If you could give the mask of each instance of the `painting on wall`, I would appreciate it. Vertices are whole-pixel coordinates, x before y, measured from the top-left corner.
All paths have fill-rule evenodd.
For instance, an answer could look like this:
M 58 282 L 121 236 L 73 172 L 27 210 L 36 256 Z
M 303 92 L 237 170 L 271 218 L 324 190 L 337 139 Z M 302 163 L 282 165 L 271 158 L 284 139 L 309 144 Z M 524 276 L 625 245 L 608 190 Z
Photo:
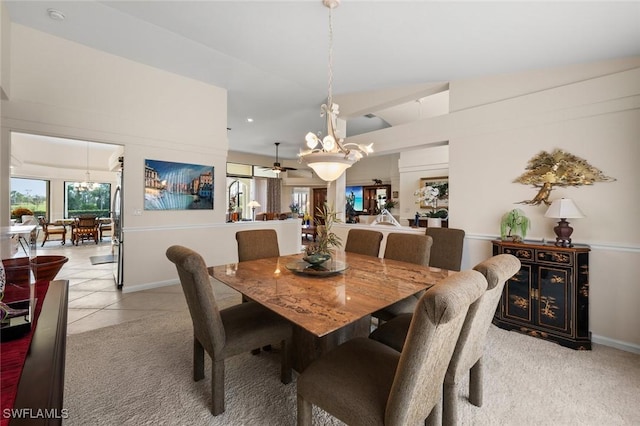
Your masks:
M 346 192 L 347 202 L 350 202 L 354 210 L 359 211 L 363 209 L 363 186 L 346 186 Z
M 448 177 L 440 177 L 420 178 L 420 189 L 417 191 L 421 193 L 420 207 L 433 209 L 448 208 L 449 190 Z
M 144 177 L 145 184 L 144 205 L 144 210 L 201 210 L 214 208 L 214 166 L 208 166 L 146 159 Z

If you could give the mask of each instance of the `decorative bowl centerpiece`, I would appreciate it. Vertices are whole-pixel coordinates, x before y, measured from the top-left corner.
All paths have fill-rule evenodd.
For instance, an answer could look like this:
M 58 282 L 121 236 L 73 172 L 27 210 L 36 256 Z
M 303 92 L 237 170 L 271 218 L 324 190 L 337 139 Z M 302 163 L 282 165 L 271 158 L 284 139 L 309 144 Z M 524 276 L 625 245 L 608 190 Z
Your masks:
M 309 263 L 312 265 L 319 265 L 331 259 L 331 254 L 329 253 L 315 253 L 302 257 L 304 261 Z
M 341 247 L 341 241 L 339 237 L 331 231 L 333 223 L 340 222 L 336 212 L 325 204 L 322 208 L 320 207 L 317 208 L 318 212 L 315 219 L 317 234 L 316 240 L 314 244 L 307 247 L 306 254 L 302 259 L 314 266 L 319 265 L 331 259 L 330 247 Z
M 31 269 L 33 272 L 35 280 L 49 281 L 53 280 L 64 264 L 68 261 L 68 257 L 57 255 L 46 255 L 44 256 L 37 256 L 32 259 L 25 257 L 6 259 L 1 260 L 5 270 L 7 283 L 24 284 L 29 282 Z

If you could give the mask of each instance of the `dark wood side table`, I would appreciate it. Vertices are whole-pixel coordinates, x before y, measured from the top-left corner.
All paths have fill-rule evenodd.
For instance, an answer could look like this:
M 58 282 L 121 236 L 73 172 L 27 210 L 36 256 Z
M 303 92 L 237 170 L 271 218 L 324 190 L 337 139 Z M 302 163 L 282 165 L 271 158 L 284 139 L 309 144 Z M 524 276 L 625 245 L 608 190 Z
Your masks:
M 301 231 L 303 239 L 303 241 L 305 237 L 311 236 L 314 242 L 316 241 L 317 233 L 316 226 L 312 225 L 302 225 Z
M 65 358 L 66 352 L 67 311 L 68 299 L 68 280 L 59 280 L 51 282 L 47 291 L 31 342 L 20 379 L 13 409 L 30 409 L 35 413 L 39 410 L 53 410 L 54 418 L 39 418 L 11 419 L 10 426 L 19 425 L 62 425 Z
M 529 244 L 492 240 L 494 255 L 505 253 L 515 255 L 522 263 L 521 269 L 505 285 L 502 296 L 493 320 L 494 324 L 503 329 L 518 331 L 535 337 L 550 340 L 572 349 L 587 350 L 591 349 L 591 337 L 588 320 L 589 278 L 589 246 L 577 246 L 569 248 L 557 247 L 550 244 Z
M 422 216 L 419 220 L 419 227 L 426 228 L 427 224 L 428 218 Z M 415 224 L 415 219 L 408 219 L 410 228 L 411 227 L 416 227 Z M 448 220 L 442 220 L 442 224 L 441 227 L 446 228 L 448 228 Z

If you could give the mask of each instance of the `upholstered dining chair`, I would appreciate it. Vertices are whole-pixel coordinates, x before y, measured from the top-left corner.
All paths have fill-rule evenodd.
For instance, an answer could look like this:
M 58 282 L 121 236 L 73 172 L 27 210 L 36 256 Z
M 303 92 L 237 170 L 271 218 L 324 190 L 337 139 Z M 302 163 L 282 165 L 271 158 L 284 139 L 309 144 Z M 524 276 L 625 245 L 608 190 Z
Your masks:
M 469 306 L 485 291 L 487 284 L 485 278 L 478 271 L 464 271 L 450 276 L 425 292 L 416 307 L 404 349 L 401 353 L 379 342 L 365 338 L 352 339 L 325 354 L 307 367 L 297 380 L 297 413 L 298 425 L 310 425 L 313 404 L 349 425 L 416 425 L 428 419 L 430 424 L 437 424 L 440 419 L 439 404 L 444 376 Z
M 465 234 L 464 230 L 452 228 L 428 228 L 426 230 L 426 235 L 431 236 L 433 240 L 429 266 L 456 271 L 461 271 L 461 266 L 463 251 L 463 246 Z
M 166 256 L 176 267 L 192 320 L 194 333 L 193 372 L 194 381 L 198 381 L 204 378 L 204 350 L 208 353 L 212 361 L 211 385 L 212 393 L 212 415 L 218 415 L 225 411 L 225 388 L 224 384 L 225 368 L 225 359 L 264 345 L 278 342 L 282 344 L 281 355 L 281 367 L 280 380 L 286 384 L 291 382 L 291 343 L 292 329 L 290 323 L 255 302 L 249 302 L 235 305 L 219 311 L 204 260 L 197 252 L 182 246 L 174 245 L 167 249 Z
M 99 241 L 99 222 L 97 216 L 93 215 L 82 215 L 76 218 L 75 222 L 72 226 L 72 237 L 73 243 L 77 246 L 80 241 L 93 239 L 97 245 Z
M 34 215 L 22 215 L 21 218 L 21 224 L 24 225 L 39 225 L 38 221 Z M 39 234 L 39 230 L 36 226 L 30 233 L 30 244 L 34 244 L 37 240 Z
M 273 257 L 280 257 L 277 234 L 275 230 L 271 229 L 259 229 L 257 230 L 248 230 L 236 232 L 236 236 L 238 257 L 238 261 L 240 262 Z M 260 346 L 252 349 L 252 354 L 257 355 L 260 351 Z M 268 351 L 271 350 L 271 345 L 266 345 L 262 348 Z M 243 303 L 251 300 L 243 295 L 242 300 Z
M 22 215 L 21 218 L 21 224 L 24 225 L 38 225 L 38 222 L 34 215 Z
M 454 425 L 458 423 L 457 406 L 457 387 L 469 371 L 469 401 L 478 407 L 482 406 L 483 388 L 483 366 L 482 361 L 486 336 L 506 281 L 520 270 L 520 262 L 514 255 L 502 254 L 493 257 L 475 266 L 474 269 L 486 277 L 488 284 L 487 289 L 478 301 L 470 307 L 450 363 L 448 367 L 443 386 L 443 424 Z M 402 351 L 409 332 L 412 318 L 411 314 L 403 314 L 383 324 L 371 333 L 370 338 L 388 345 L 398 351 Z
M 52 224 L 47 220 L 43 217 L 39 217 L 39 223 L 44 233 L 44 237 L 41 246 L 44 246 L 45 242 L 53 235 L 61 235 L 61 244 L 64 245 L 66 244 L 66 227 L 63 225 L 56 225 Z
M 109 231 L 111 236 L 112 237 L 113 237 L 112 230 L 112 226 L 113 222 L 114 221 L 110 220 L 101 219 L 99 222 L 99 240 L 102 241 L 103 239 L 103 234 L 105 231 Z
M 345 245 L 345 251 L 348 252 L 371 256 L 378 257 L 380 246 L 383 236 L 382 232 L 360 229 L 351 229 L 348 233 Z
M 425 266 L 429 265 L 430 254 L 433 241 L 431 237 L 423 234 L 389 233 L 387 237 L 384 254 L 384 258 L 412 263 Z M 387 321 L 396 316 L 405 313 L 412 313 L 419 299 L 425 292 L 420 292 L 374 313 L 371 315 L 383 321 Z
M 277 257 L 280 255 L 276 230 L 270 229 L 259 229 L 257 230 L 248 230 L 236 232 L 237 249 L 239 262 L 241 262 L 264 258 Z

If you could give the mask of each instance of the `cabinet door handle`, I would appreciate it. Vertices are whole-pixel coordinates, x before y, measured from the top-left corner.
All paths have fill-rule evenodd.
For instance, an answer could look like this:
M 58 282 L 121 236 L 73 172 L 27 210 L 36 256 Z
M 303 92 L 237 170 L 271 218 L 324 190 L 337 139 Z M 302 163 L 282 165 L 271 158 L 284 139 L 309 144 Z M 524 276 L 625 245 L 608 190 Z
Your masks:
M 538 291 L 539 290 L 531 288 L 533 289 L 530 289 L 530 298 L 534 300 L 538 300 Z

